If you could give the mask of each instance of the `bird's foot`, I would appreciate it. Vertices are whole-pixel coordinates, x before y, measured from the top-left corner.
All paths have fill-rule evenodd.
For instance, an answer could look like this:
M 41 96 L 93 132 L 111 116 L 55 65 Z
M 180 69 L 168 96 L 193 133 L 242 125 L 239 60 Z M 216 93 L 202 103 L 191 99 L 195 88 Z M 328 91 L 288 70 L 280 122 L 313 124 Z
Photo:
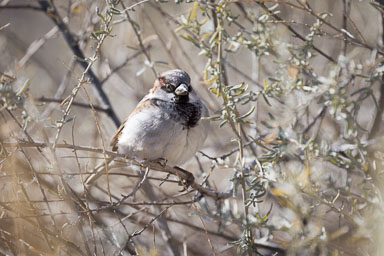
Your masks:
M 194 178 L 193 174 L 179 167 L 176 166 L 173 168 L 181 172 L 182 175 L 176 175 L 178 176 L 180 180 L 178 184 L 181 186 L 185 187 L 184 188 L 183 190 L 185 190 L 194 183 Z
M 158 163 L 163 167 L 165 167 L 167 164 L 168 160 L 164 158 L 159 158 L 153 161 L 154 162 Z

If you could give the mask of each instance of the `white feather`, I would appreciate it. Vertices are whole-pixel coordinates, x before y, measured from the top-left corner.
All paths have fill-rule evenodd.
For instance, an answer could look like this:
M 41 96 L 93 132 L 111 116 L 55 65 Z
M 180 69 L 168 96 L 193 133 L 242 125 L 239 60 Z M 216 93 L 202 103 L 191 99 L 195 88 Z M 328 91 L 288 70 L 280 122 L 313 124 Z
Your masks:
M 156 160 L 161 158 L 166 159 L 168 165 L 173 166 L 181 164 L 192 158 L 197 151 L 202 147 L 208 133 L 209 127 L 208 121 L 200 119 L 195 127 L 188 128 L 184 127 L 182 123 L 172 120 L 167 110 L 154 105 L 148 105 L 132 115 L 125 124 L 117 144 L 119 153 L 129 156 L 134 156 L 141 159 L 152 160 Z M 191 102 L 197 102 L 201 104 L 202 110 L 202 116 L 208 116 L 208 111 L 205 105 L 199 99 L 194 92 L 190 94 Z M 154 93 L 146 96 L 138 105 L 139 106 L 149 99 L 159 97 Z

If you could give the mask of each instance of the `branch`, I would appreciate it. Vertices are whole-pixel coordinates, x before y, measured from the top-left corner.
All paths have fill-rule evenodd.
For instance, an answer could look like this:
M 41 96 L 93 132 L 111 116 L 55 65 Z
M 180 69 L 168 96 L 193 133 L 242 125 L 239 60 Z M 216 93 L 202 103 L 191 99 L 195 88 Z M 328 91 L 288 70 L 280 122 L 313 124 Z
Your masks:
M 25 5 L 8 5 L 0 6 L 0 9 L 25 9 L 37 11 L 42 11 L 44 10 L 40 7 L 35 5 L 23 4 Z
M 37 101 L 44 102 L 52 102 L 61 104 L 64 100 L 65 99 L 61 99 L 47 98 L 43 96 L 37 99 Z M 77 106 L 83 108 L 91 108 L 90 104 L 86 103 L 77 102 L 73 102 L 72 104 L 73 106 Z M 97 106 L 93 106 L 95 110 L 102 112 L 108 113 L 108 109 L 105 107 Z
M 144 53 L 144 50 L 148 50 L 153 46 L 149 45 L 143 49 L 140 50 L 135 53 L 127 58 L 124 62 L 112 69 L 110 73 L 102 80 L 99 82 L 103 85 L 113 74 L 117 72 L 122 68 L 130 61 L 134 59 L 143 53 Z
M 125 155 L 110 151 L 105 151 L 106 154 L 112 158 L 118 157 L 127 160 L 131 160 L 130 164 L 145 168 L 149 167 L 152 170 L 173 174 L 183 180 L 187 181 L 190 186 L 195 190 L 203 194 L 216 199 L 223 199 L 228 198 L 232 196 L 232 191 L 224 192 L 218 192 L 209 188 L 204 187 L 201 185 L 195 182 L 193 174 L 189 172 L 178 167 L 172 167 L 160 164 L 161 163 L 143 160 L 135 158 L 130 158 Z M 92 152 L 102 154 L 104 153 L 104 150 L 99 148 L 83 146 L 79 146 L 68 144 L 56 144 L 56 148 L 67 149 L 81 151 Z M 1 145 L 5 147 L 39 147 L 44 148 L 53 146 L 53 143 L 29 142 L 22 141 L 18 143 L 2 143 Z
M 95 211 L 103 210 L 101 209 L 107 208 L 114 207 L 112 208 L 118 207 L 127 199 L 132 196 L 136 194 L 136 193 L 142 186 L 146 180 L 148 176 L 150 168 L 148 167 L 147 167 L 145 172 L 142 178 L 142 179 L 135 188 L 132 192 L 127 195 L 123 196 L 122 198 L 115 202 L 107 205 L 103 207 L 95 209 L 97 210 Z M 90 211 L 92 211 L 91 209 Z
M 305 5 L 301 3 L 305 9 L 305 11 L 313 16 L 317 19 L 321 21 L 328 26 L 341 34 L 344 34 L 350 43 L 353 44 L 366 48 L 370 50 L 377 50 L 377 53 L 381 55 L 384 55 L 384 52 L 374 47 L 367 44 L 366 44 L 365 40 L 364 42 L 362 42 L 357 39 L 347 31 L 343 31 L 343 30 L 338 28 L 330 22 L 321 17 L 313 11 L 308 2 L 307 1 Z
M 368 137 L 369 140 L 375 138 L 379 132 L 382 125 L 382 118 L 384 111 L 384 76 L 383 74 L 382 79 L 380 85 L 380 95 L 379 97 L 377 110 L 374 119 L 375 117 L 374 122 L 371 129 L 370 130 Z M 384 13 L 381 13 L 382 19 L 382 44 L 384 44 Z
M 263 8 L 267 13 L 279 21 L 283 21 L 284 20 L 277 15 L 278 14 L 273 13 L 266 7 L 264 3 L 257 2 L 257 4 Z M 287 24 L 283 23 L 281 24 L 283 24 L 287 27 L 289 31 L 290 31 L 297 37 L 303 41 L 305 42 L 309 41 L 307 39 L 292 28 L 293 27 Z M 316 46 L 312 45 L 313 49 L 319 53 L 321 55 L 329 60 L 334 63 L 337 63 L 337 61 L 332 57 L 328 55 L 318 48 Z M 241 5 L 241 3 L 236 3 L 239 5 Z
M 149 63 L 151 69 L 154 74 L 155 77 L 157 77 L 157 73 L 154 67 L 150 56 L 146 50 L 146 49 L 143 43 L 140 32 L 138 26 L 131 18 L 128 12 L 129 8 L 128 7 L 127 9 L 122 0 L 122 2 L 120 3 L 124 10 L 126 17 L 132 28 L 133 29 L 139 43 L 139 45 L 141 49 L 146 57 Z M 145 0 L 144 2 L 146 2 Z
M 320 117 L 323 117 L 326 111 L 327 107 L 325 105 L 313 119 L 301 132 L 301 134 L 306 134 L 312 127 Z
M 78 63 L 82 66 L 84 70 L 87 70 L 89 63 L 80 60 L 86 58 L 77 41 L 75 40 L 68 27 L 63 21 L 57 11 L 54 5 L 50 1 L 44 0 L 40 0 L 39 3 L 42 9 L 47 15 L 56 25 L 59 29 L 63 35 L 68 45 L 72 51 L 74 55 L 78 57 Z M 110 101 L 108 97 L 102 88 L 102 84 L 96 75 L 92 70 L 93 69 L 88 69 L 87 74 L 90 78 L 95 87 L 98 94 L 101 100 L 106 106 L 106 112 L 112 120 L 116 126 L 116 127 L 120 127 L 121 122 L 113 108 Z
M 139 235 L 144 231 L 157 219 L 166 211 L 173 205 L 171 205 L 165 208 L 158 214 L 147 223 L 144 227 L 140 229 L 135 231 L 135 232 L 130 235 L 129 240 L 130 240 L 134 237 Z

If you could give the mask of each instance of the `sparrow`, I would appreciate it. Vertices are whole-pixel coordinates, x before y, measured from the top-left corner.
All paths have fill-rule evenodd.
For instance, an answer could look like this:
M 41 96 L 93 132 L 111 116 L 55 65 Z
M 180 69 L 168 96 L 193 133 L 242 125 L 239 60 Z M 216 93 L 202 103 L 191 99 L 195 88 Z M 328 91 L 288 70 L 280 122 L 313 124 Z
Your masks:
M 209 128 L 209 122 L 200 118 L 208 116 L 208 110 L 191 86 L 191 80 L 188 74 L 182 70 L 176 69 L 164 72 L 155 80 L 153 88 L 150 91 L 139 103 L 118 130 L 111 142 L 112 150 L 125 155 L 146 160 L 155 160 L 164 159 L 168 165 L 174 166 L 182 164 L 191 158 L 202 146 L 207 136 Z
M 156 161 L 165 160 L 167 165 L 172 166 L 176 166 L 186 162 L 201 148 L 208 134 L 209 128 L 209 121 L 201 119 L 208 116 L 208 109 L 195 92 L 191 85 L 191 80 L 188 74 L 182 70 L 176 69 L 164 72 L 155 80 L 153 88 L 149 92 L 138 104 L 120 127 L 110 143 L 112 150 L 127 156 L 145 160 Z

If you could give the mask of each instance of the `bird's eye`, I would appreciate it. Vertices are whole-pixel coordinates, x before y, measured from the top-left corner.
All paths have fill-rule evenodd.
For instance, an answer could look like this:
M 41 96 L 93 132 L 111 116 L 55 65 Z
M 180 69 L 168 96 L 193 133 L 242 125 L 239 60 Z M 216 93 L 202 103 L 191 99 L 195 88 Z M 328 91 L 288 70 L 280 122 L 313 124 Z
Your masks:
M 172 84 L 169 83 L 165 85 L 165 88 L 167 92 L 173 92 L 175 90 L 175 86 Z

